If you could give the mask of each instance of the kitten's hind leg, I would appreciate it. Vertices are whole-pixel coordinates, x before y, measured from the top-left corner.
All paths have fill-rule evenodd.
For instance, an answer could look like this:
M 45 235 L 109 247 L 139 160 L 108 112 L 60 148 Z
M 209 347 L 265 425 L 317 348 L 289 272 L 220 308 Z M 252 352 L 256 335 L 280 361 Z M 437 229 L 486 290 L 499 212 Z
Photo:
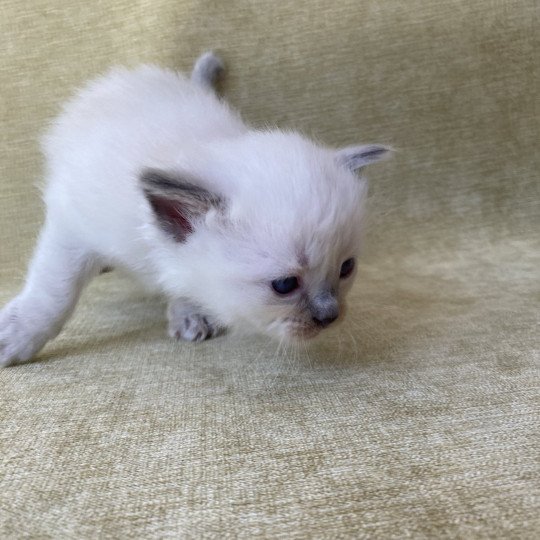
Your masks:
M 215 85 L 219 76 L 223 73 L 225 66 L 221 58 L 211 51 L 208 51 L 200 56 L 195 63 L 191 75 L 191 80 L 209 89 L 215 89 Z
M 27 360 L 33 356 L 51 339 L 55 337 L 71 314 L 83 288 L 90 278 L 99 272 L 100 266 L 94 256 L 76 242 L 63 227 L 48 221 L 42 232 L 32 261 L 29 268 L 26 284 L 22 291 L 0 311 L 0 365 L 8 365 Z
M 200 310 L 184 299 L 175 299 L 170 302 L 167 309 L 168 325 L 168 332 L 170 337 L 187 341 L 198 342 L 217 336 L 224 332 L 226 329 L 211 317 L 202 314 Z

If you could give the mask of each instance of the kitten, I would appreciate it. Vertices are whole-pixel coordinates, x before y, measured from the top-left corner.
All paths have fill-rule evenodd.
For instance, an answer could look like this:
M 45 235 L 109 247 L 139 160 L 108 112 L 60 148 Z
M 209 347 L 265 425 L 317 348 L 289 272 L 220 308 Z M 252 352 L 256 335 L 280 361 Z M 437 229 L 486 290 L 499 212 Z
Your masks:
M 340 317 L 346 294 L 353 280 L 360 241 L 366 182 L 353 173 L 389 155 L 389 148 L 379 145 L 356 146 L 337 150 L 323 147 L 294 132 L 250 129 L 213 91 L 213 85 L 224 64 L 211 51 L 198 58 L 190 78 L 153 66 L 143 66 L 133 71 L 117 68 L 90 84 L 68 103 L 44 139 L 43 149 L 47 160 L 45 199 L 46 218 L 23 290 L 0 313 L 0 364 L 6 365 L 29 359 L 58 334 L 72 312 L 85 284 L 107 266 L 122 267 L 137 275 L 144 284 L 168 297 L 169 335 L 190 341 L 202 341 L 228 328 L 246 328 L 285 338 L 311 338 Z

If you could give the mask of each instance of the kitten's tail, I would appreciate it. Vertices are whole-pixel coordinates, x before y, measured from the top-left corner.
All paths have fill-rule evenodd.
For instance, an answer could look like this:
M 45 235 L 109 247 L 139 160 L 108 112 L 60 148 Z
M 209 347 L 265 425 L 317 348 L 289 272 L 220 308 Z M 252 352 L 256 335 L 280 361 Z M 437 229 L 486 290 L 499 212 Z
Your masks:
M 195 62 L 191 75 L 191 80 L 201 85 L 210 89 L 214 89 L 214 86 L 219 76 L 223 73 L 225 66 L 221 58 L 211 51 L 209 51 L 202 54 Z

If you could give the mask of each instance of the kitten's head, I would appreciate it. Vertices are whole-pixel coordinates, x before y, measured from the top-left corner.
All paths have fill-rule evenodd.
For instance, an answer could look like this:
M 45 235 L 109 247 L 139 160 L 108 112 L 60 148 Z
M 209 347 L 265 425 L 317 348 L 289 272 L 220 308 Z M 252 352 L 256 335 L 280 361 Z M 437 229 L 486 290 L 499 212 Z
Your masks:
M 176 166 L 169 170 L 148 169 L 142 173 L 142 184 L 166 248 L 161 250 L 164 287 L 170 294 L 188 298 L 229 327 L 255 329 L 274 336 L 292 338 L 310 338 L 341 317 L 345 306 L 345 297 L 354 280 L 361 239 L 367 183 L 356 174 L 364 167 L 387 156 L 389 149 L 377 144 L 334 150 L 321 147 L 298 135 L 279 132 L 253 133 L 215 145 L 190 163 Z

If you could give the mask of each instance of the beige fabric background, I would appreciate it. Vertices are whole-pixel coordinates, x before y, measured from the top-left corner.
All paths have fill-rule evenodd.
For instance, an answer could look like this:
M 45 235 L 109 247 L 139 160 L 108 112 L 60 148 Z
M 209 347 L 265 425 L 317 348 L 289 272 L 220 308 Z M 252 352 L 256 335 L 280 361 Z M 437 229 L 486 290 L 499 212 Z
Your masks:
M 279 350 L 264 338 L 241 339 L 226 337 L 196 346 L 171 342 L 165 335 L 163 305 L 116 272 L 94 280 L 65 331 L 31 363 L 0 371 L 0 537 L 10 538 L 537 538 L 540 534 L 538 299 L 539 295 L 539 5 L 537 1 L 297 0 L 293 2 L 185 0 L 2 0 L 0 22 L 0 303 L 17 292 L 43 215 L 36 183 L 42 171 L 37 137 L 75 87 L 114 64 L 153 62 L 185 70 L 203 49 L 219 49 L 229 66 L 224 93 L 256 125 L 271 123 L 296 127 L 329 143 L 388 142 L 400 149 L 395 159 L 370 170 L 373 197 L 370 242 L 353 295 L 349 320 L 310 349 Z

